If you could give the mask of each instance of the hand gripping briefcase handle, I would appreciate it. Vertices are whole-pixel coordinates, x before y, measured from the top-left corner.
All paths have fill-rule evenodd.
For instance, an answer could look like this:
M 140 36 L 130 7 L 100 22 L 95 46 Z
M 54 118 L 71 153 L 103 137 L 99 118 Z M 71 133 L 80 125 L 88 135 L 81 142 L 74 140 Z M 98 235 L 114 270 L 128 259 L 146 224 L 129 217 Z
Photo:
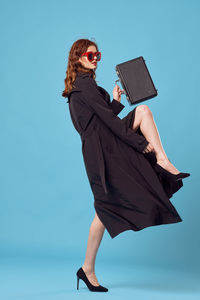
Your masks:
M 153 81 L 150 74 L 145 62 L 144 58 L 141 56 L 130 60 L 116 65 L 115 69 L 119 79 L 114 82 L 120 81 L 124 91 L 123 93 L 125 94 L 128 101 L 130 105 L 132 105 L 152 98 L 158 95 L 157 90 L 154 85 Z

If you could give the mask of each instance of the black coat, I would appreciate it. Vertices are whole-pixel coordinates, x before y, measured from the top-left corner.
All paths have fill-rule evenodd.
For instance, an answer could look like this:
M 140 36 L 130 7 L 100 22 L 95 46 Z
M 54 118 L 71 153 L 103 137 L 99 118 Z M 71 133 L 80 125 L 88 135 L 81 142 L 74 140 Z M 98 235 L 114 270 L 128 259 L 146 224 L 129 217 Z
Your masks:
M 181 180 L 175 185 L 167 179 L 160 176 L 153 167 L 156 161 L 154 152 L 146 154 L 142 153 L 148 142 L 140 130 L 133 131 L 132 126 L 134 119 L 136 107 L 128 113 L 125 117 L 121 119 L 117 116 L 124 107 L 123 104 L 115 100 L 110 101 L 110 97 L 106 90 L 96 84 L 96 82 L 89 73 L 78 72 L 71 91 L 68 95 L 68 100 L 71 119 L 75 128 L 80 135 L 82 142 L 82 152 L 85 166 L 90 185 L 94 196 L 94 206 L 97 214 L 112 238 L 126 230 L 131 230 L 138 231 L 149 226 L 181 222 L 181 218 L 172 204 L 169 199 L 183 184 Z

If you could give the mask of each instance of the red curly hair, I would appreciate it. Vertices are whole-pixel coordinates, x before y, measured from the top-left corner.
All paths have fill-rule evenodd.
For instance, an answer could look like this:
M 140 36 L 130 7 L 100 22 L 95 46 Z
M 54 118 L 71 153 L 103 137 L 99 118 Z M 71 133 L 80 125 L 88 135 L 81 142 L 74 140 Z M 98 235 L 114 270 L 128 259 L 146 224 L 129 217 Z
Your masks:
M 87 72 L 91 73 L 93 78 L 95 79 L 96 77 L 95 71 L 91 69 L 92 70 L 89 70 L 82 65 L 78 60 L 81 56 L 81 54 L 87 51 L 88 47 L 92 45 L 96 47 L 97 51 L 99 51 L 96 43 L 88 39 L 80 39 L 76 41 L 75 41 L 72 46 L 69 53 L 68 59 L 68 63 L 66 73 L 66 77 L 64 81 L 65 85 L 65 88 L 61 95 L 67 99 L 67 95 L 71 90 L 73 86 L 73 83 L 75 80 L 77 72 Z

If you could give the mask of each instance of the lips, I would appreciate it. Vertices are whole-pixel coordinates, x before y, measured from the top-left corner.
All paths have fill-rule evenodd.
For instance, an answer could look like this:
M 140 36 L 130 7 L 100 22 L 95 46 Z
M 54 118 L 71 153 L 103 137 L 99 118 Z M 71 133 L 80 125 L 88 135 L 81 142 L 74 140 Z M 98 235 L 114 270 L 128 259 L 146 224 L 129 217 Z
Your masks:
M 98 63 L 94 62 L 95 63 L 91 63 L 95 65 Z

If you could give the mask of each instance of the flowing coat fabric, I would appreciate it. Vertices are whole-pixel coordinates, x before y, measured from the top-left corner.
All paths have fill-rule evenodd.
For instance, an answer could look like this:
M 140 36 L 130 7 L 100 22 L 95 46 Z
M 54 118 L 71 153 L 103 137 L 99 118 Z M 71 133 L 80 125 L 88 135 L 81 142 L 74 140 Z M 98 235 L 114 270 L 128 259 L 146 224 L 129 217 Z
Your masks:
M 112 239 L 123 231 L 130 230 L 138 231 L 150 226 L 181 222 L 182 220 L 169 198 L 183 186 L 182 180 L 175 184 L 164 177 L 157 173 L 153 166 L 156 164 L 156 157 L 154 152 L 147 153 L 142 153 L 148 142 L 142 133 L 139 128 L 136 132 L 132 129 L 136 107 L 132 110 L 122 119 L 117 116 L 124 107 L 123 104 L 114 99 L 110 102 L 110 96 L 106 90 L 98 85 L 90 73 L 78 72 L 71 91 L 67 94 L 71 119 L 75 128 L 80 135 L 82 142 L 82 152 L 86 171 L 91 189 L 94 196 L 94 208 L 99 218 L 104 225 Z

